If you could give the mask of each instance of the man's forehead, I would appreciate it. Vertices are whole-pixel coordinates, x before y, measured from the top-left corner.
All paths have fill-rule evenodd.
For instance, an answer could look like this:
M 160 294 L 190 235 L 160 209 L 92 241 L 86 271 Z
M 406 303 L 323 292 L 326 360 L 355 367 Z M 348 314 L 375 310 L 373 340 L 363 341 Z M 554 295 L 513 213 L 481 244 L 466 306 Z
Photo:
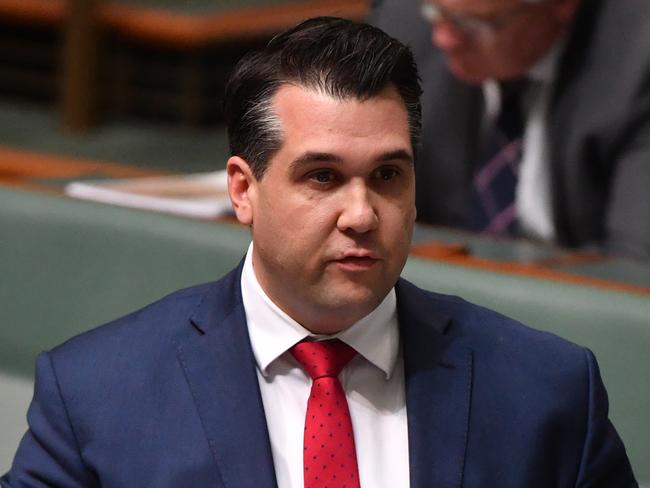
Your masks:
M 406 125 L 408 127 L 408 112 L 405 101 L 394 84 L 390 83 L 377 93 L 366 97 L 359 97 L 352 94 L 348 96 L 339 96 L 323 88 L 308 86 L 297 83 L 284 83 L 277 89 L 272 98 L 272 111 L 279 130 L 286 131 L 287 117 L 304 124 L 311 120 L 324 116 L 333 116 L 338 125 L 342 126 L 350 119 L 346 117 L 341 118 L 336 109 L 343 107 L 348 112 L 352 106 L 360 106 L 377 105 L 391 99 L 393 104 L 397 101 L 404 113 Z
M 375 96 L 364 99 L 353 97 L 341 99 L 319 90 L 289 84 L 280 88 L 274 95 L 274 109 L 282 136 L 282 143 L 281 147 L 284 157 L 288 156 L 297 163 L 312 162 L 325 159 L 329 161 L 365 158 L 375 160 L 386 159 L 388 153 L 393 154 L 389 159 L 412 160 L 411 140 L 405 103 L 395 87 L 390 85 Z M 394 155 L 399 151 L 399 156 Z

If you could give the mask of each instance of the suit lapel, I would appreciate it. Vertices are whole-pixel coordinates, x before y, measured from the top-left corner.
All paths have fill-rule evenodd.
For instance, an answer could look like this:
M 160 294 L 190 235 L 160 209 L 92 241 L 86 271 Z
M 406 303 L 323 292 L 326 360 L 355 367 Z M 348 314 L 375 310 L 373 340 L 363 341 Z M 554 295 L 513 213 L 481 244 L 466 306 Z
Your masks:
M 192 317 L 188 335 L 178 345 L 178 359 L 184 371 L 224 487 L 231 488 L 276 487 L 276 481 L 266 422 L 241 299 L 239 280 L 241 271 L 241 266 L 210 289 Z M 428 294 L 401 279 L 396 288 L 398 296 L 398 311 L 404 351 L 411 487 L 457 488 L 461 486 L 467 440 L 472 377 L 472 351 L 465 343 L 444 333 L 450 323 L 450 318 L 441 315 Z
M 178 358 L 183 368 L 224 486 L 231 488 L 255 487 L 276 487 L 276 482 L 266 422 L 255 367 L 255 363 L 248 336 L 240 290 L 241 265 L 210 290 L 191 319 L 193 326 L 187 338 L 178 348 Z
M 553 212 L 553 220 L 559 240 L 567 244 L 575 244 L 584 224 L 578 226 L 576 222 L 584 222 L 588 226 L 599 225 L 591 221 L 581 208 L 579 202 L 590 201 L 592 205 L 598 205 L 586 196 L 583 190 L 585 178 L 594 178 L 585 174 L 582 162 L 588 162 L 590 169 L 599 162 L 589 151 L 593 141 L 590 133 L 595 125 L 606 125 L 606 121 L 599 118 L 593 108 L 594 104 L 589 102 L 600 98 L 602 92 L 595 87 L 602 82 L 602 76 L 594 76 L 594 69 L 589 68 L 593 61 L 585 54 L 597 52 L 594 46 L 594 30 L 597 19 L 602 16 L 603 2 L 597 0 L 581 5 L 567 34 L 567 43 L 560 57 L 557 78 L 553 84 L 547 123 L 549 144 L 548 164 L 550 165 Z M 606 56 L 599 59 L 599 65 L 609 66 Z
M 434 306 L 430 296 L 425 299 L 423 291 L 401 280 L 397 287 L 399 318 L 404 351 L 406 397 L 408 420 L 409 454 L 411 487 L 457 488 L 461 486 L 466 452 L 472 384 L 472 350 L 460 340 L 444 334 L 451 322 L 450 318 L 442 315 Z

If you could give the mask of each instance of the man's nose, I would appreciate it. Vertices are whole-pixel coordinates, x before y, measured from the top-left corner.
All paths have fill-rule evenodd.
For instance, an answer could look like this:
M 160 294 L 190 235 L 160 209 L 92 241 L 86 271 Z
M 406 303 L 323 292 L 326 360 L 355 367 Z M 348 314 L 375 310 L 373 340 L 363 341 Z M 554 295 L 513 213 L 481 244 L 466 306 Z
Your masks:
M 365 182 L 351 182 L 347 190 L 344 194 L 342 205 L 342 209 L 337 222 L 338 229 L 343 232 L 348 231 L 352 231 L 361 234 L 371 231 L 377 228 L 378 224 L 378 216 L 373 202 L 372 193 L 367 187 Z
M 444 51 L 450 51 L 456 49 L 463 44 L 465 38 L 465 34 L 452 20 L 445 17 L 443 17 L 433 22 L 432 27 L 432 42 L 439 48 Z

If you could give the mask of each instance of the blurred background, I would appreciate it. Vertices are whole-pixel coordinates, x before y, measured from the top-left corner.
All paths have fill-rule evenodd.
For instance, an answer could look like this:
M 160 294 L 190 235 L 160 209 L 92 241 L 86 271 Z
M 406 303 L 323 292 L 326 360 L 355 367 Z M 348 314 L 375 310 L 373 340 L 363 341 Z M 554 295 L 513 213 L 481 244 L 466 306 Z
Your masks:
M 233 0 L 0 0 L 0 148 L 20 149 L 67 157 L 127 164 L 148 169 L 178 172 L 207 171 L 224 167 L 227 154 L 225 135 L 221 122 L 221 106 L 224 81 L 233 66 L 243 53 L 266 42 L 276 33 L 308 17 L 329 14 L 361 20 L 366 17 L 366 0 L 339 1 Z M 12 169 L 3 166 L 1 178 L 11 178 Z
M 221 111 L 223 84 L 241 54 L 267 42 L 274 34 L 315 15 L 333 15 L 364 21 L 371 7 L 368 0 L 0 0 L 0 473 L 8 469 L 18 442 L 26 427 L 25 414 L 31 395 L 35 355 L 78 333 L 140 307 L 177 288 L 220 277 L 240 260 L 249 242 L 249 232 L 227 218 L 193 219 L 76 200 L 62 196 L 64 186 L 72 181 L 208 172 L 225 168 L 228 151 Z M 416 226 L 412 252 L 403 275 L 424 288 L 461 296 L 591 348 L 597 355 L 610 396 L 612 417 L 623 438 L 642 486 L 650 486 L 649 446 L 650 376 L 650 263 L 646 260 L 604 255 L 585 249 L 568 249 L 553 243 L 519 238 L 482 236 L 470 231 L 420 223 Z M 413 12 L 412 21 L 401 22 L 390 13 L 376 19 L 422 36 L 424 46 L 430 50 L 430 25 Z

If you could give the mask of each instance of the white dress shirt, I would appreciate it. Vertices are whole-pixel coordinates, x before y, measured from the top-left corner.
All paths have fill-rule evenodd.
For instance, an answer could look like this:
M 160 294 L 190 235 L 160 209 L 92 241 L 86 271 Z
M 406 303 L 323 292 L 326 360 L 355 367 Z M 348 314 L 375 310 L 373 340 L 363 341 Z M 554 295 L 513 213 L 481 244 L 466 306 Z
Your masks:
M 303 434 L 307 403 L 312 381 L 288 350 L 309 335 L 320 339 L 336 337 L 354 348 L 358 353 L 340 374 L 339 378 L 346 393 L 353 426 L 361 487 L 385 488 L 405 487 L 409 485 L 409 458 L 403 363 L 399 341 L 395 290 L 391 291 L 376 309 L 349 328 L 333 336 L 316 336 L 297 323 L 269 299 L 256 279 L 252 262 L 253 247 L 251 243 L 245 260 L 241 280 L 241 287 L 249 334 L 257 366 L 258 379 L 265 412 L 278 488 L 303 488 Z
M 559 57 L 566 41 L 562 38 L 550 49 L 548 53 L 527 72 L 529 87 L 523 101 L 526 122 L 523 139 L 523 157 L 519 167 L 519 173 L 515 199 L 519 227 L 523 235 L 547 241 L 553 241 L 556 234 L 553 218 L 548 137 L 548 124 L 547 117 L 550 97 L 557 72 Z M 486 124 L 493 124 L 499 112 L 501 102 L 497 81 L 489 80 L 483 84 L 484 97 L 486 102 Z

